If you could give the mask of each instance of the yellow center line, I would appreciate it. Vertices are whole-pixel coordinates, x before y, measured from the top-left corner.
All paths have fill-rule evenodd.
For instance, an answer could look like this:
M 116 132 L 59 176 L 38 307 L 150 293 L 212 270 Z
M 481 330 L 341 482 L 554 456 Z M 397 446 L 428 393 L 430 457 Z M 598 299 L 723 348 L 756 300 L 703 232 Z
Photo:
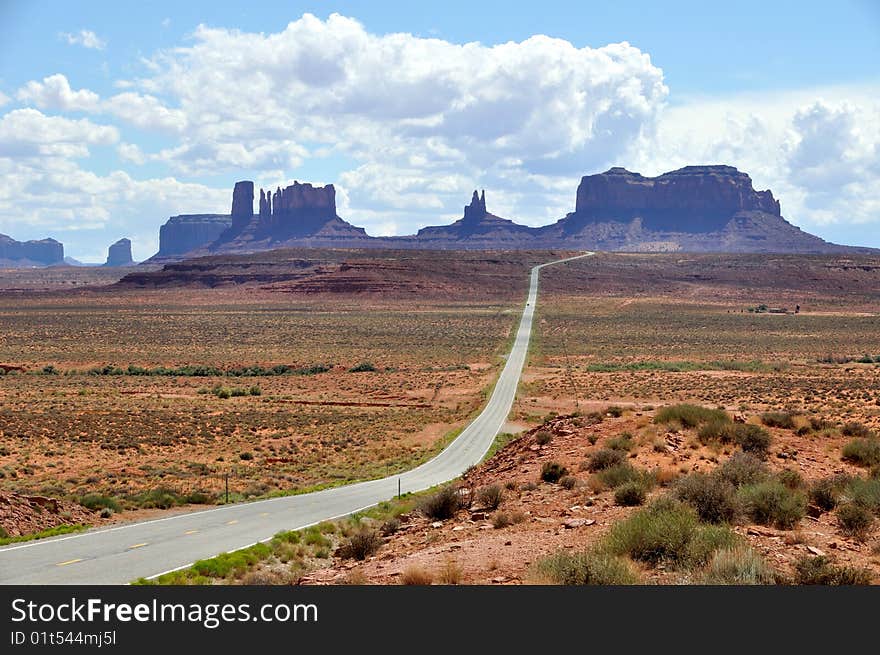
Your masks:
M 83 560 L 79 558 L 77 559 L 72 559 L 67 561 L 61 562 L 56 564 L 56 566 L 64 566 L 76 563 L 81 561 Z
M 145 543 L 139 543 L 131 546 L 127 549 L 134 549 L 142 547 L 148 545 L 148 542 L 143 542 Z
M 194 529 L 192 530 L 188 530 L 183 534 L 187 535 L 194 534 L 198 532 L 198 530 Z
M 231 520 L 227 522 L 227 525 L 233 525 L 238 523 L 238 520 Z

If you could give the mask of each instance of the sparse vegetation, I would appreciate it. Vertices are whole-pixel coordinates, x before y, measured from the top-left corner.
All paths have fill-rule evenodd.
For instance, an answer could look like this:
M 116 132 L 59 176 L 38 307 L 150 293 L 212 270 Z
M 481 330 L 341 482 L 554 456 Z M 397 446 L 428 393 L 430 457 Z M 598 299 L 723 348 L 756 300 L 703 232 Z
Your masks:
M 615 504 L 622 506 L 638 506 L 644 504 L 647 494 L 646 484 L 641 480 L 634 480 L 623 483 L 614 490 L 614 496 Z
M 736 489 L 731 482 L 719 476 L 700 473 L 694 473 L 676 481 L 673 487 L 673 492 L 675 496 L 695 509 L 701 521 L 712 523 L 730 523 L 734 521 L 739 511 L 739 506 L 736 495 Z
M 454 485 L 449 485 L 422 500 L 419 505 L 420 511 L 429 518 L 436 520 L 445 520 L 453 517 L 460 508 L 461 504 L 461 498 L 459 490 Z
M 423 567 L 416 565 L 410 565 L 401 573 L 400 581 L 402 585 L 430 585 L 433 583 L 434 577 L 432 573 Z
M 764 426 L 787 429 L 794 429 L 795 427 L 794 417 L 791 413 L 787 412 L 773 411 L 775 412 L 766 412 L 761 414 L 761 420 Z
M 560 463 L 554 461 L 543 463 L 540 477 L 544 482 L 555 483 L 568 474 L 568 469 Z
M 859 466 L 868 467 L 874 466 L 880 463 L 880 439 L 869 437 L 857 437 L 849 442 L 843 447 L 842 454 L 844 460 Z
M 719 550 L 711 558 L 700 580 L 702 584 L 713 585 L 770 585 L 778 582 L 779 576 L 755 550 L 744 546 Z
M 870 585 L 873 577 L 869 570 L 847 566 L 839 566 L 833 563 L 831 559 L 826 556 L 819 556 L 815 557 L 803 557 L 796 562 L 796 575 L 795 580 L 797 584 L 806 585 L 830 585 L 834 586 L 847 585 Z
M 378 551 L 382 544 L 382 539 L 380 535 L 377 531 L 369 529 L 362 529 L 357 531 L 348 538 L 347 542 L 337 549 L 337 555 L 345 559 L 353 559 L 361 561 L 373 555 Z
M 500 506 L 504 499 L 504 490 L 500 485 L 494 484 L 480 488 L 477 493 L 477 502 L 482 506 L 491 510 L 495 510 Z
M 604 542 L 611 552 L 618 555 L 628 555 L 635 560 L 654 566 L 663 562 L 679 568 L 688 568 L 704 564 L 718 549 L 738 544 L 738 537 L 726 527 L 721 527 L 701 525 L 694 509 L 670 498 L 661 498 L 646 508 L 638 511 L 627 519 L 613 525 Z
M 625 453 L 615 449 L 606 448 L 598 450 L 591 455 L 586 466 L 587 470 L 591 472 L 596 472 L 616 466 L 621 464 L 625 461 L 626 457 Z
M 574 554 L 562 551 L 541 559 L 532 566 L 531 576 L 538 581 L 562 585 L 630 585 L 639 583 L 639 578 L 631 565 L 623 558 L 601 550 L 592 550 Z
M 730 418 L 723 410 L 713 409 L 686 403 L 663 408 L 655 414 L 654 423 L 661 424 L 677 423 L 685 428 L 695 428 L 703 424 L 712 423 L 729 422 Z
M 871 511 L 864 506 L 856 502 L 848 502 L 838 507 L 836 511 L 837 520 L 842 532 L 847 536 L 855 538 L 859 540 L 864 540 L 871 528 L 874 522 L 874 517 Z
M 744 452 L 737 452 L 719 466 L 716 472 L 721 479 L 729 482 L 736 487 L 755 484 L 768 478 L 769 472 L 763 461 L 752 454 Z
M 743 486 L 740 490 L 738 496 L 747 516 L 756 523 L 764 525 L 772 525 L 781 529 L 791 529 L 806 515 L 806 497 L 802 492 L 790 489 L 777 480 L 769 480 L 764 482 Z

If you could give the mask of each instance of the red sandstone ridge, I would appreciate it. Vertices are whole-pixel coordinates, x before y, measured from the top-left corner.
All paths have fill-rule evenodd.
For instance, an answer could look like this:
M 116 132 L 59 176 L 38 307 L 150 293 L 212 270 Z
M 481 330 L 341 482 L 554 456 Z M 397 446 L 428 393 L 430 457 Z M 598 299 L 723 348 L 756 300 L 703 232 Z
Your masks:
M 730 166 L 689 166 L 651 178 L 617 167 L 602 173 L 583 177 L 577 189 L 575 210 L 553 224 L 532 228 L 488 213 L 485 192 L 474 193 L 461 218 L 447 225 L 424 227 L 412 236 L 374 237 L 341 219 L 336 212 L 334 185 L 318 186 L 298 183 L 271 191 L 260 189 L 258 213 L 254 214 L 254 184 L 248 180 L 235 184 L 231 215 L 173 216 L 160 230 L 160 250 L 153 262 L 214 253 L 247 253 L 283 247 L 395 248 L 475 250 L 532 250 L 547 249 L 646 252 L 670 251 L 752 253 L 870 253 L 871 249 L 835 245 L 802 231 L 781 216 L 780 204 L 769 190 L 755 190 L 749 175 Z

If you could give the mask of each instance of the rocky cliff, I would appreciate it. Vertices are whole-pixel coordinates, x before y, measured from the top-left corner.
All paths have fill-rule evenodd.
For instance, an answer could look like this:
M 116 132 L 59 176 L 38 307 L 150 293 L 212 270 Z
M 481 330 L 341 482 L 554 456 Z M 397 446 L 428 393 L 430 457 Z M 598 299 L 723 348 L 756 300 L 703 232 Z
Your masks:
M 780 204 L 769 191 L 756 191 L 749 176 L 732 166 L 690 166 L 651 178 L 619 168 L 612 168 L 604 173 L 582 177 L 577 191 L 575 211 L 556 223 L 539 229 L 538 240 L 548 244 L 566 243 L 576 247 L 623 251 L 760 252 L 800 252 L 805 253 L 840 252 L 846 249 L 804 232 L 787 222 L 781 215 Z
M 63 244 L 50 238 L 40 240 L 18 241 L 6 235 L 0 234 L 0 267 L 21 267 L 55 265 L 64 263 L 64 253 Z
M 134 264 L 131 252 L 131 241 L 127 238 L 122 238 L 109 246 L 107 259 L 104 265 L 109 267 L 116 266 L 130 266 Z
M 628 221 L 639 217 L 645 229 L 696 233 L 722 230 L 735 213 L 746 211 L 757 211 L 780 216 L 780 207 L 770 191 L 755 191 L 749 176 L 730 166 L 689 166 L 651 178 L 630 172 L 623 168 L 613 168 L 605 173 L 583 177 L 577 191 L 575 211 L 569 224 L 580 224 L 605 221 Z
M 160 244 L 159 251 L 151 260 L 158 261 L 180 259 L 189 252 L 202 248 L 216 240 L 219 236 L 231 226 L 232 221 L 231 216 L 218 214 L 198 214 L 194 215 L 180 215 L 170 217 L 166 223 L 160 227 Z
M 788 223 L 781 215 L 780 204 L 769 190 L 755 190 L 750 176 L 730 166 L 689 166 L 651 178 L 619 168 L 581 178 L 575 200 L 575 210 L 551 225 L 534 229 L 497 216 L 487 210 L 485 192 L 474 192 L 460 219 L 448 225 L 424 227 L 412 236 L 374 238 L 337 216 L 333 184 L 318 187 L 297 182 L 282 189 L 259 191 L 259 206 L 254 214 L 254 184 L 247 180 L 234 185 L 231 215 L 203 215 L 171 217 L 160 232 L 160 251 L 153 261 L 216 253 L 244 253 L 284 247 L 402 248 L 478 250 L 507 249 L 583 249 L 646 252 L 670 251 L 717 252 L 834 253 L 867 250 L 831 244 Z

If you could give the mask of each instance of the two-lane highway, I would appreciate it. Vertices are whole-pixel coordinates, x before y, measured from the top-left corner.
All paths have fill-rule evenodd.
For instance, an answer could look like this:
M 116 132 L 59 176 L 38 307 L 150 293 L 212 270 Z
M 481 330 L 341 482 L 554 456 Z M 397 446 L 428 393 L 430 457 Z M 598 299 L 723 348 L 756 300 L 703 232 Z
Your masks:
M 537 297 L 540 270 L 544 267 L 592 255 L 586 254 L 535 266 L 531 272 L 528 296 L 511 350 L 491 396 L 484 409 L 445 450 L 429 461 L 407 472 L 381 479 L 306 494 L 231 505 L 158 519 L 10 546 L 0 549 L 0 584 L 123 584 L 142 576 L 151 577 L 187 566 L 197 560 L 267 540 L 281 530 L 299 529 L 321 521 L 345 516 L 391 498 L 398 494 L 398 483 L 404 493 L 422 490 L 455 478 L 482 459 L 505 422 L 513 404 L 527 354 Z

